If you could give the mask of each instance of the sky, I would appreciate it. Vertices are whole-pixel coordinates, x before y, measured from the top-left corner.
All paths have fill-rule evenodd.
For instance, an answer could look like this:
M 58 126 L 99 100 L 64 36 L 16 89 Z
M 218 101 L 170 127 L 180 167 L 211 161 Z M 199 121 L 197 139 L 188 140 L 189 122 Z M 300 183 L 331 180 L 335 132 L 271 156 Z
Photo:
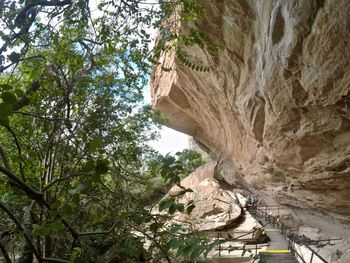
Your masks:
M 178 132 L 163 125 L 160 131 L 160 138 L 156 141 L 151 141 L 150 144 L 153 148 L 159 152 L 164 155 L 168 153 L 174 154 L 179 151 L 181 151 L 188 148 L 188 135 Z M 90 1 L 90 5 L 92 12 L 92 17 L 97 17 L 102 14 L 98 9 L 97 6 L 100 1 L 96 0 L 94 1 Z M 150 89 L 149 85 L 143 90 L 144 100 L 146 104 L 151 104 L 151 100 Z M 155 37 L 155 30 L 151 28 L 149 33 Z M 154 45 L 154 41 L 149 45 Z M 144 2 L 151 1 L 147 0 Z
M 160 138 L 156 141 L 151 141 L 150 146 L 159 152 L 164 155 L 168 153 L 174 154 L 179 151 L 181 151 L 188 148 L 188 135 L 179 132 L 169 128 L 163 125 L 160 131 Z M 151 98 L 150 89 L 149 85 L 143 90 L 144 100 L 146 104 L 151 104 Z M 90 1 L 90 6 L 93 11 L 93 16 L 98 16 L 100 12 L 97 7 L 97 5 L 101 1 L 98 0 L 94 1 Z M 154 29 L 150 28 L 148 33 L 149 33 L 155 37 L 156 33 Z M 153 40 L 149 45 L 154 45 Z M 149 0 L 144 1 L 147 2 L 154 2 Z
M 150 146 L 159 152 L 164 155 L 168 153 L 172 154 L 172 155 L 179 151 L 181 151 L 188 148 L 188 135 L 181 133 L 167 127 L 163 126 L 162 130 L 160 131 L 161 137 L 158 141 L 154 141 L 150 142 Z
M 161 138 L 156 141 L 152 141 L 150 142 L 150 146 L 159 152 L 164 155 L 168 153 L 173 154 L 184 149 L 187 149 L 189 145 L 188 144 L 188 135 L 169 128 L 165 126 L 162 126 L 162 128 L 160 132 L 160 137 Z M 144 89 L 143 93 L 145 102 L 146 103 L 151 104 L 151 99 L 150 88 L 149 86 Z

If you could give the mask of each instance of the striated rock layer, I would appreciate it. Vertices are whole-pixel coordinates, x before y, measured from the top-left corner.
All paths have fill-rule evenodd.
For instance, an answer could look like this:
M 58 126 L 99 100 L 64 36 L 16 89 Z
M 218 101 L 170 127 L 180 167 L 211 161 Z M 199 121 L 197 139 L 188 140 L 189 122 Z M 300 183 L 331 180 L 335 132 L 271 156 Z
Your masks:
M 220 48 L 214 55 L 195 46 L 183 48 L 193 62 L 213 67 L 211 72 L 196 72 L 185 66 L 172 54 L 168 53 L 161 58 L 165 66 L 173 68 L 170 72 L 161 71 L 160 67 L 154 69 L 152 80 L 152 92 L 153 104 L 160 108 L 169 121 L 168 126 L 193 136 L 196 142 L 216 160 L 220 162 L 224 177 L 228 182 L 244 184 L 248 187 L 264 192 L 280 201 L 297 207 L 314 209 L 327 212 L 349 224 L 350 216 L 350 0 L 344 0 L 263 0 L 223 0 L 219 1 L 201 0 L 204 10 L 203 16 L 195 25 L 183 26 L 182 31 L 193 27 L 205 32 L 207 37 Z

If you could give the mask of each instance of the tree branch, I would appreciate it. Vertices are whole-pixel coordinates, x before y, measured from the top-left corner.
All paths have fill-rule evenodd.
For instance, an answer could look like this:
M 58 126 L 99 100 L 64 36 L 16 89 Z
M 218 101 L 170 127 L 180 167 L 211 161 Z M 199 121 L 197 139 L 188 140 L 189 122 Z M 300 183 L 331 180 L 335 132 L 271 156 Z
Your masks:
M 1 172 L 7 176 L 10 180 L 10 181 L 14 183 L 16 187 L 17 187 L 26 193 L 27 196 L 36 201 L 40 204 L 44 206 L 45 202 L 43 198 L 43 194 L 39 192 L 36 191 L 26 184 L 20 179 L 7 169 L 1 166 L 0 167 L 0 172 Z
M 4 151 L 2 147 L 0 145 L 0 156 L 4 165 L 7 170 L 11 170 L 6 156 Z
M 51 209 L 50 206 L 44 199 L 44 195 L 41 193 L 36 191 L 26 184 L 12 173 L 12 172 L 3 167 L 0 166 L 0 172 L 4 173 L 9 179 L 15 183 L 15 186 L 24 191 L 28 197 L 47 208 L 50 212 Z M 71 234 L 74 240 L 74 242 L 78 242 L 76 241 L 79 240 L 79 236 L 76 232 L 65 219 L 58 215 L 59 218 L 64 225 Z
M 71 261 L 61 259 L 53 258 L 43 258 L 43 261 L 46 262 L 50 262 L 65 263 L 71 263 Z
M 31 10 L 34 7 L 39 6 L 43 7 L 45 6 L 50 7 L 48 6 L 55 7 L 61 7 L 66 5 L 70 5 L 72 2 L 71 0 L 55 1 L 37 0 L 36 1 L 32 1 L 21 9 L 19 13 L 17 15 L 15 20 L 18 21 L 26 18 L 27 14 L 27 12 Z
M 29 100 L 28 95 L 29 95 L 35 92 L 40 88 L 40 84 L 39 81 L 33 81 L 30 87 L 27 91 L 26 93 L 23 97 L 16 101 L 13 107 L 13 111 L 17 111 L 25 106 L 27 106 L 29 104 Z
M 89 232 L 85 232 L 79 233 L 79 236 L 94 235 L 107 235 L 111 233 L 119 221 L 116 221 L 110 228 L 109 230 L 105 231 L 101 231 Z
M 15 114 L 19 114 L 27 116 L 31 116 L 36 118 L 45 120 L 54 122 L 57 121 L 70 122 L 78 124 L 85 127 L 90 128 L 89 126 L 81 122 L 75 120 L 64 118 L 55 118 L 44 116 L 39 115 L 34 113 L 18 111 L 14 111 Z
M 25 182 L 24 169 L 23 170 L 22 159 L 22 152 L 20 144 L 15 132 L 13 130 L 9 125 L 3 125 L 8 131 L 12 136 L 14 141 L 17 148 L 19 158 L 19 162 L 20 174 L 23 181 L 24 182 Z M 10 170 L 9 168 L 8 170 Z
M 5 262 L 8 263 L 12 263 L 12 262 L 10 258 L 4 245 L 3 244 L 1 238 L 0 241 L 0 250 L 2 254 L 2 255 L 5 259 Z
M 11 219 L 15 224 L 17 227 L 23 234 L 26 240 L 30 246 L 33 252 L 39 263 L 41 263 L 43 262 L 41 257 L 37 250 L 36 249 L 30 237 L 26 232 L 22 226 L 21 224 L 10 210 L 4 205 L 0 201 L 0 209 L 2 209 Z
M 77 172 L 79 173 L 73 173 L 69 175 L 62 177 L 60 177 L 56 179 L 45 185 L 42 189 L 43 192 L 47 191 L 51 186 L 59 182 L 64 181 L 73 177 L 83 176 L 90 175 L 92 174 L 88 172 L 79 172 L 81 173 Z

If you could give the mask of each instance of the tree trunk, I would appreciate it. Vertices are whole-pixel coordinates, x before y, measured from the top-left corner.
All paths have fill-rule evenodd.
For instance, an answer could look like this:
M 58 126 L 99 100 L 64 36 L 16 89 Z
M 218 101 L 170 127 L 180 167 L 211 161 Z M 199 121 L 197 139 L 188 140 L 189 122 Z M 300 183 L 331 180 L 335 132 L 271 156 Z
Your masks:
M 33 251 L 29 242 L 25 239 L 23 239 L 21 246 L 20 256 L 19 257 L 16 261 L 16 263 L 32 263 L 33 261 Z M 30 233 L 32 229 L 32 219 L 30 209 L 31 208 L 25 207 L 24 210 L 23 222 L 23 226 L 24 230 L 28 233 Z
M 2 255 L 6 263 L 12 263 L 11 259 L 10 258 L 6 249 L 5 243 L 4 245 L 2 242 L 2 237 L 0 237 L 0 252 L 1 250 L 0 256 Z

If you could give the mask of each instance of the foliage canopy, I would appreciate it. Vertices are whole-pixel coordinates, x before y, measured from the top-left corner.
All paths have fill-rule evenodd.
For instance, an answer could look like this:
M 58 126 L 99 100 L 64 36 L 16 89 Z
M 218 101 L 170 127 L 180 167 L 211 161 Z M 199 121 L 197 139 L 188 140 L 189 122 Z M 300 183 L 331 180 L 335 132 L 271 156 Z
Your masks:
M 158 3 L 124 0 L 100 0 L 96 6 L 94 1 L 82 0 L 5 0 L 0 2 L 0 213 L 1 232 L 0 249 L 6 262 L 12 262 L 15 253 L 16 262 L 32 262 L 34 257 L 39 262 L 100 262 L 107 257 L 113 262 L 143 262 L 152 257 L 153 262 L 170 261 L 170 255 L 192 260 L 209 250 L 212 246 L 194 236 L 183 235 L 179 225 L 166 226 L 164 218 L 152 215 L 146 207 L 158 199 L 157 191 L 165 191 L 169 185 L 179 182 L 179 178 L 189 173 L 203 163 L 195 153 L 186 152 L 176 157 L 160 156 L 149 147 L 147 142 L 157 137 L 156 125 L 152 120 L 154 113 L 149 106 L 142 104 L 142 92 L 147 83 L 152 63 L 170 46 L 165 38 L 153 49 L 151 42 L 152 29 L 157 28 L 166 36 L 173 25 L 164 23 L 175 10 L 179 10 L 179 21 L 195 20 L 202 11 L 195 1 L 178 0 Z M 180 42 L 201 44 L 205 41 L 192 32 L 192 37 L 182 37 Z M 13 252 L 7 250 L 4 238 L 11 235 Z M 179 36 L 172 33 L 167 38 L 173 42 Z M 196 71 L 207 69 L 193 66 Z M 162 183 L 161 176 L 165 178 L 168 184 Z M 183 210 L 180 204 L 174 209 Z M 182 55 L 182 60 L 186 62 L 186 57 Z

